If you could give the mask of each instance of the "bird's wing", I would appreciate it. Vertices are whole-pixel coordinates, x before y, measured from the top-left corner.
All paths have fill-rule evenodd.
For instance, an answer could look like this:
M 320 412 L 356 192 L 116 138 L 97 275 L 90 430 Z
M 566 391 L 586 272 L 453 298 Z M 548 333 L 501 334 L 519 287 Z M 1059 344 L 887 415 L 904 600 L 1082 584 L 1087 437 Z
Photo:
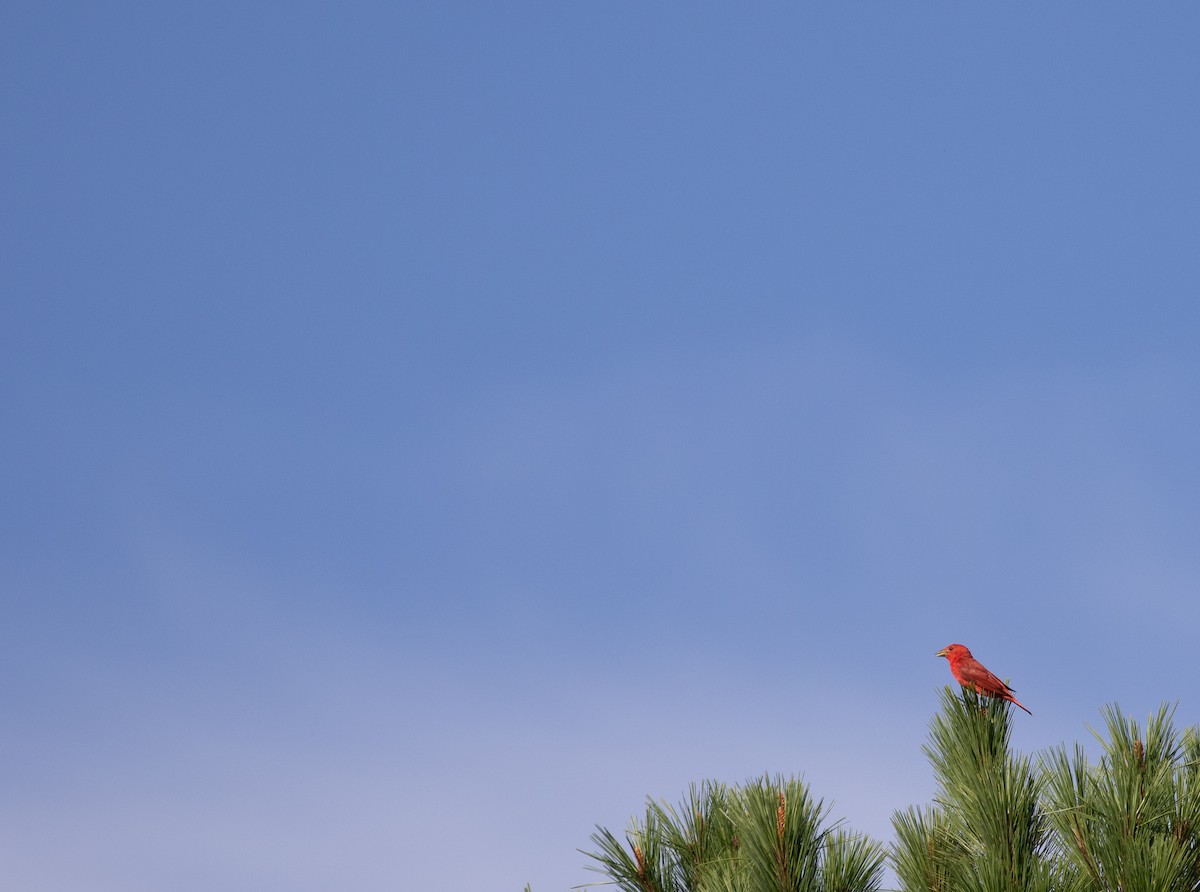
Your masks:
M 1006 693 L 1011 689 L 996 676 L 976 660 L 971 658 L 962 660 L 959 665 L 959 676 L 965 683 L 973 685 L 985 692 L 997 694 Z

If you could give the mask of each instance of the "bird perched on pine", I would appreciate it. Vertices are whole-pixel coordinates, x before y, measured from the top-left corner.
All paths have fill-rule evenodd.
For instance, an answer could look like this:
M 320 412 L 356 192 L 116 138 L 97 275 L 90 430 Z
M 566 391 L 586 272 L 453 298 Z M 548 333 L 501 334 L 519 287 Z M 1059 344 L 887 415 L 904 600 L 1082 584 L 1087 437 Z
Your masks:
M 950 669 L 957 682 L 964 687 L 974 688 L 977 693 L 999 698 L 1012 703 L 1032 715 L 1030 711 L 1013 696 L 1013 689 L 977 661 L 965 645 L 951 644 L 937 652 L 936 656 L 942 656 L 948 660 Z

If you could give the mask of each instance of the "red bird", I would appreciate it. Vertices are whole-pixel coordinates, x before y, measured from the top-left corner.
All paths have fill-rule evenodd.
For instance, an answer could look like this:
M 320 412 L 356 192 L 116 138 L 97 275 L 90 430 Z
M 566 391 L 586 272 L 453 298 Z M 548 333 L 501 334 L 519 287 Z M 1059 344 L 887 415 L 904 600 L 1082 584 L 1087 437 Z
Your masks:
M 974 658 L 968 648 L 961 644 L 951 644 L 937 652 L 936 656 L 946 657 L 953 675 L 962 687 L 973 687 L 977 693 L 999 698 L 1012 703 L 1032 715 L 1030 711 L 1013 696 L 1013 690 Z

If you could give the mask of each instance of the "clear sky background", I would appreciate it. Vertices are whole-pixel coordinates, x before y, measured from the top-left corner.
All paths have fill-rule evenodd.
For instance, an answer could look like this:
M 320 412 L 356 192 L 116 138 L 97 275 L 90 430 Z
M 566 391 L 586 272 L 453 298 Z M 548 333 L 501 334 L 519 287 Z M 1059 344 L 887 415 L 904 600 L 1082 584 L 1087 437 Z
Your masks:
M 921 747 L 949 670 L 933 652 L 959 640 L 1020 692 L 1014 744 L 1025 753 L 1086 738 L 1109 701 L 1138 716 L 1177 700 L 1181 724 L 1200 722 L 1200 461 L 1200 8 L 1193 4 L 436 3 L 6 3 L 0 17 L 1 712 L 0 858 L 11 889 L 134 892 L 209 890 L 560 890 L 595 879 L 581 853 L 596 823 L 620 830 L 648 795 L 676 800 L 690 781 L 800 773 L 851 827 L 890 841 L 890 814 L 934 793 Z

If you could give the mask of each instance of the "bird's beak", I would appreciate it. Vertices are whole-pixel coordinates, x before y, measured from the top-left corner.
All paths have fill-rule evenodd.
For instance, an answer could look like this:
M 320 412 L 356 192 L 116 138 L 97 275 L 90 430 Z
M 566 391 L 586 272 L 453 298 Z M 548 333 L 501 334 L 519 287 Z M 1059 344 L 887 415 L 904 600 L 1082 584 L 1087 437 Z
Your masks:
M 942 657 L 946 656 L 946 652 L 947 653 L 945 648 L 944 648 L 940 650 L 934 655 L 937 657 Z

